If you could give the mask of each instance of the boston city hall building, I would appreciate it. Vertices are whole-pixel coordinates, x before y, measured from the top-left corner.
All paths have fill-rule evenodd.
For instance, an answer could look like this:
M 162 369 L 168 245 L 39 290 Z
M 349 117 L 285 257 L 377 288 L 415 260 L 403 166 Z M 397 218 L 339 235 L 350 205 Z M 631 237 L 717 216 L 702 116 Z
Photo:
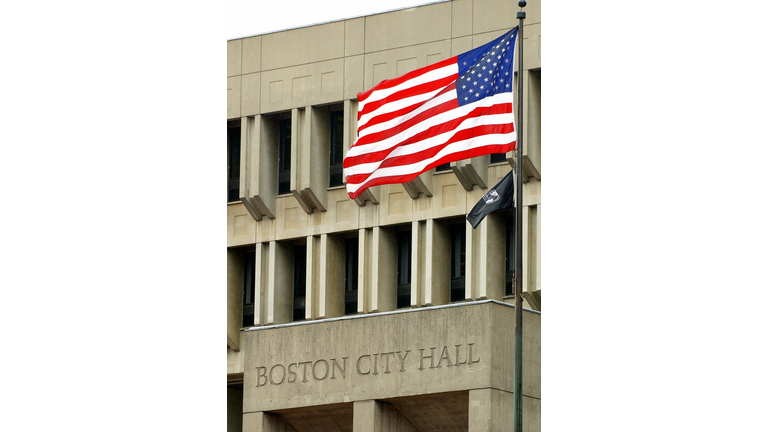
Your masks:
M 514 208 L 489 214 L 475 230 L 465 219 L 468 212 L 515 164 L 515 152 L 480 156 L 435 167 L 407 183 L 373 186 L 354 200 L 346 192 L 342 168 L 344 155 L 356 139 L 358 94 L 381 82 L 484 45 L 517 25 L 515 0 L 454 0 L 231 40 L 227 44 L 227 123 L 228 177 L 227 230 L 227 427 L 229 432 L 342 431 L 512 431 L 514 360 Z M 523 145 L 523 430 L 540 431 L 541 214 L 540 175 L 541 14 L 539 0 L 533 0 L 524 8 L 524 72 L 514 80 L 523 80 Z

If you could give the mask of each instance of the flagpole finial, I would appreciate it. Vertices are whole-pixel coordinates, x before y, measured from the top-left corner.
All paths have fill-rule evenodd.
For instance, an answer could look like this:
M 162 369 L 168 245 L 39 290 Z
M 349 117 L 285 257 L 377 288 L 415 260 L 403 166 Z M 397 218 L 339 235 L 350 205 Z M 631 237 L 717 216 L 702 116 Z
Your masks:
M 520 8 L 524 8 L 527 4 L 528 3 L 524 0 L 519 0 L 518 3 L 518 4 Z

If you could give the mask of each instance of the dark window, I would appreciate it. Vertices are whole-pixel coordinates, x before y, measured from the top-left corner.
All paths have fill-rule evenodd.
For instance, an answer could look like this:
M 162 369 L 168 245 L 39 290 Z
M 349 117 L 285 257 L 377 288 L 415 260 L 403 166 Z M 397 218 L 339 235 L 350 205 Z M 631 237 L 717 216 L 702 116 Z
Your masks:
M 447 163 L 436 166 L 436 172 L 450 171 L 451 170 L 450 163 L 451 162 Z
M 405 308 L 411 306 L 411 231 L 400 231 L 397 238 L 398 242 L 397 285 L 397 308 Z
M 279 121 L 278 163 L 278 194 L 280 195 L 290 193 L 291 145 L 291 119 L 287 118 Z
M 243 306 L 243 327 L 249 327 L 254 325 L 254 319 L 255 289 L 255 252 L 247 252 L 243 254 L 243 289 L 244 293 Z
M 514 268 L 515 240 L 515 229 L 514 214 L 510 214 L 505 220 L 506 228 L 506 243 L 505 266 L 505 295 L 513 295 Z
M 330 179 L 329 187 L 341 186 L 343 183 L 343 123 L 344 119 L 343 115 L 343 111 L 334 111 L 330 113 L 330 163 L 329 167 Z
M 293 321 L 301 321 L 305 319 L 305 315 L 306 305 L 305 301 L 306 295 L 306 245 L 296 245 L 294 248 L 294 274 L 293 297 Z
M 496 163 L 505 162 L 506 160 L 506 153 L 492 153 L 494 154 L 490 154 L 490 163 Z
M 241 132 L 239 120 L 236 122 L 228 122 L 227 135 L 228 144 L 227 151 L 228 158 L 227 165 L 228 193 L 228 202 L 239 201 L 240 167 L 240 140 Z
M 464 223 L 460 223 L 451 225 L 451 291 L 450 302 L 465 300 L 465 252 L 466 246 L 465 237 L 466 229 Z
M 345 261 L 346 265 L 345 270 L 345 315 L 357 313 L 358 275 L 358 238 L 350 238 L 345 241 L 346 258 Z

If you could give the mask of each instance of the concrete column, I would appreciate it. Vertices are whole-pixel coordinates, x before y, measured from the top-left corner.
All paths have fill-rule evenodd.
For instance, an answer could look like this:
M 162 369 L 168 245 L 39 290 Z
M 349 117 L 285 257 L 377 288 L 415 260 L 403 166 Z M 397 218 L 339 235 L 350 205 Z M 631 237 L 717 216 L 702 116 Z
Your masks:
M 311 214 L 316 209 L 326 212 L 326 195 L 329 182 L 329 171 L 330 115 L 327 107 L 314 107 L 308 106 L 304 108 L 293 108 L 292 113 L 291 170 L 291 192 L 306 213 Z
M 371 311 L 371 292 L 373 288 L 373 282 L 374 275 L 373 268 L 374 264 L 371 251 L 373 240 L 373 230 L 361 228 L 358 232 L 358 279 L 357 286 L 358 290 L 357 313 L 366 313 Z
M 320 238 L 320 288 L 317 296 L 318 302 L 318 318 L 338 317 L 344 315 L 344 279 L 345 261 L 344 244 L 341 238 L 333 235 L 323 234 Z
M 535 254 L 536 265 L 534 270 L 536 275 L 535 282 L 533 289 L 537 290 L 541 290 L 541 250 L 542 252 L 541 243 L 541 222 L 542 218 L 541 213 L 541 206 L 540 204 L 536 206 L 535 233 L 536 235 L 535 242 L 532 247 L 534 248 Z
M 302 160 L 302 168 L 304 175 L 302 179 L 303 195 L 311 202 L 313 207 L 322 211 L 326 211 L 327 195 L 330 179 L 329 169 L 330 141 L 330 113 L 327 107 L 308 107 L 307 110 L 311 115 L 308 123 L 310 128 L 309 140 L 303 143 L 305 156 Z
M 432 191 L 434 188 L 433 174 L 436 170 L 433 168 L 421 174 L 412 180 L 406 183 L 402 183 L 405 190 L 412 199 L 418 199 L 420 193 L 428 197 L 433 197 Z
M 389 404 L 373 400 L 362 401 L 354 402 L 353 415 L 353 432 L 419 432 L 400 412 Z
M 412 221 L 411 266 L 411 306 L 419 306 L 424 304 L 425 292 L 424 291 L 426 268 L 425 270 L 426 252 L 426 221 Z
M 288 246 L 272 240 L 269 245 L 269 272 L 267 292 L 267 299 L 268 303 L 267 308 L 267 324 L 273 324 L 292 322 L 293 304 L 293 256 L 292 249 Z
M 376 226 L 372 230 L 373 243 L 371 248 L 372 254 L 372 274 L 373 274 L 370 312 L 378 312 L 395 310 L 397 303 L 397 279 L 392 276 L 397 274 L 397 239 L 394 231 Z
M 306 113 L 304 108 L 293 108 L 291 111 L 291 147 L 290 176 L 290 191 L 294 196 L 304 211 L 308 213 L 312 213 L 312 210 L 305 201 L 300 193 L 300 177 L 302 150 L 301 142 L 304 140 L 304 130 L 309 131 L 309 127 L 305 127 L 307 118 L 311 114 Z
M 318 317 L 318 306 L 319 278 L 320 250 L 320 237 L 310 235 L 307 238 L 307 244 L 306 273 L 305 319 L 310 320 Z
M 283 418 L 276 414 L 261 412 L 257 412 L 253 413 L 243 413 L 242 432 L 296 432 Z
M 482 189 L 488 188 L 488 166 L 490 162 L 490 155 L 483 155 L 473 158 L 451 162 L 451 168 L 454 173 L 466 191 L 472 191 L 474 186 L 477 185 Z
M 253 118 L 253 123 L 249 120 L 245 125 L 241 125 L 247 132 L 246 142 L 250 143 L 253 139 L 258 141 L 254 144 L 248 144 L 246 173 L 247 177 L 246 181 L 248 196 L 246 208 L 259 220 L 261 216 L 266 216 L 271 219 L 275 218 L 277 186 L 277 150 L 279 130 L 276 119 L 256 114 Z
M 540 214 L 538 205 L 524 206 L 523 219 L 523 255 L 524 277 L 523 281 L 524 293 L 524 297 L 528 303 L 526 306 L 536 310 L 540 310 L 540 270 L 540 248 L 541 244 L 540 239 Z
M 504 219 L 500 213 L 494 213 L 487 216 L 477 229 L 472 228 L 471 224 L 467 223 L 466 243 L 466 298 L 475 300 L 488 298 L 501 300 L 504 294 L 505 276 L 505 230 Z
M 255 116 L 246 117 L 241 118 L 240 180 L 239 184 L 240 198 L 245 207 L 254 219 L 260 221 L 262 218 L 262 214 L 256 210 L 251 200 L 253 187 L 256 180 L 253 175 L 255 166 L 254 162 L 258 164 L 258 159 L 257 155 L 259 142 L 258 138 L 260 129 L 257 125 Z
M 513 432 L 513 424 L 511 418 L 512 414 L 513 394 L 508 392 L 498 390 L 489 388 L 469 390 L 469 399 L 468 432 Z M 524 419 L 524 432 L 529 429 L 525 427 L 526 420 Z
M 243 266 L 241 257 L 239 253 L 231 250 L 227 250 L 227 337 L 228 346 L 234 350 L 239 350 L 240 340 L 239 342 L 240 327 L 242 326 L 243 304 Z
M 524 136 L 525 142 L 525 153 L 529 158 L 539 173 L 541 172 L 541 78 L 540 71 L 526 71 L 525 75 L 527 83 L 524 84 L 528 91 L 526 99 L 526 108 L 524 111 L 526 128 Z
M 482 235 L 483 223 L 477 229 L 473 229 L 470 223 L 465 222 L 465 254 L 465 299 L 477 299 L 484 295 L 482 284 L 483 262 L 481 258 L 483 242 Z
M 268 261 L 269 257 L 268 244 L 262 243 L 256 243 L 255 248 L 255 273 L 254 277 L 255 281 L 254 316 L 254 325 L 265 324 L 267 319 L 267 299 L 269 266 Z
M 425 287 L 424 305 L 439 305 L 449 303 L 450 297 L 450 233 L 448 225 L 440 221 L 429 219 L 426 221 L 425 282 Z

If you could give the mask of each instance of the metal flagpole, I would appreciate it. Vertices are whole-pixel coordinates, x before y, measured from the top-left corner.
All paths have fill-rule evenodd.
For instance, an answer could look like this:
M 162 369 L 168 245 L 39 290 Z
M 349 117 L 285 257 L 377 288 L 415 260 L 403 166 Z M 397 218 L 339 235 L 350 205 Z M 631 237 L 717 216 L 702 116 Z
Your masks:
M 516 133 L 516 172 L 515 205 L 516 209 L 515 218 L 515 271 L 514 275 L 515 289 L 515 336 L 513 396 L 513 432 L 522 432 L 522 344 L 522 283 L 523 279 L 522 260 L 522 236 L 523 202 L 522 180 L 523 172 L 523 67 L 523 24 L 526 14 L 523 10 L 517 12 L 518 26 L 517 43 L 519 47 L 518 54 L 517 118 Z M 519 0 L 518 5 L 522 10 L 527 4 L 526 0 Z

